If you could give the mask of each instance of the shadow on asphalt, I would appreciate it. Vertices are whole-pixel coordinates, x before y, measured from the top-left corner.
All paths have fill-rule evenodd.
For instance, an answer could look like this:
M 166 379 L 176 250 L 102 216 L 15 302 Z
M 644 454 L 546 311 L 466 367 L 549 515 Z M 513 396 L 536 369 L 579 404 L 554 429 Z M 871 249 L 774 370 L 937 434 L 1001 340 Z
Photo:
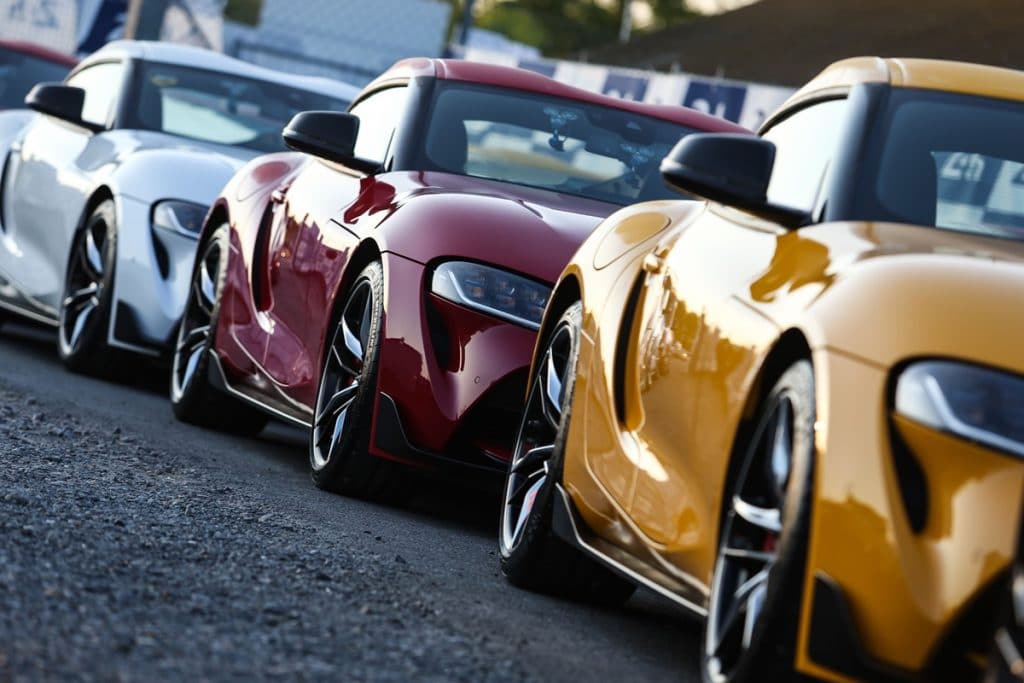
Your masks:
M 403 504 L 386 506 L 395 513 L 416 518 L 427 517 L 438 523 L 479 537 L 496 539 L 500 500 L 498 490 L 482 490 L 459 484 L 416 476 L 413 498 Z M 670 629 L 683 628 L 699 638 L 700 624 L 686 612 L 651 592 L 641 588 L 624 608 L 602 608 L 580 605 L 576 606 L 600 613 L 617 613 L 645 623 L 650 628 L 652 620 Z M 247 440 L 252 439 L 269 447 L 260 449 L 262 457 L 268 457 L 297 472 L 307 472 L 305 431 L 273 420 L 257 437 L 246 437 L 218 434 L 222 438 Z M 54 331 L 49 328 L 13 322 L 0 329 L 0 342 L 51 366 L 55 373 L 66 372 L 57 355 Z M 155 363 L 128 359 L 111 378 L 95 380 L 158 397 L 166 397 L 168 369 Z
M 478 534 L 496 534 L 499 505 L 498 490 L 485 491 L 447 482 L 419 477 L 415 477 L 414 496 L 406 504 L 388 506 L 398 510 L 404 510 L 417 515 L 427 515 L 443 523 L 459 526 Z M 0 330 L 0 341 L 50 365 L 56 373 L 66 372 L 57 354 L 55 332 L 52 328 L 18 322 L 4 325 Z M 94 380 L 164 398 L 168 390 L 168 368 L 155 362 L 126 357 L 109 378 L 94 378 Z M 305 472 L 307 468 L 306 454 L 307 436 L 303 430 L 274 420 L 254 439 L 273 448 L 263 449 L 264 454 L 297 471 Z M 253 438 L 220 434 L 228 438 L 239 439 Z

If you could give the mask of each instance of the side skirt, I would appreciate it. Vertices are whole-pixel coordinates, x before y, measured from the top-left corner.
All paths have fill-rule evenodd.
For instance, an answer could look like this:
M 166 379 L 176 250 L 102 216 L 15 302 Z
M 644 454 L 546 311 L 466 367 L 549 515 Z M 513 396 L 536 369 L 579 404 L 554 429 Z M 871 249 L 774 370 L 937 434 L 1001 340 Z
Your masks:
M 311 421 L 297 411 L 288 410 L 269 404 L 245 387 L 235 387 L 230 384 L 219 358 L 215 352 L 211 350 L 209 354 L 210 360 L 207 366 L 207 376 L 209 384 L 215 388 L 226 393 L 239 400 L 246 402 L 276 418 L 296 426 L 307 429 L 311 428 Z
M 552 515 L 552 527 L 555 534 L 582 552 L 598 561 L 626 579 L 652 590 L 700 617 L 706 617 L 707 611 L 704 606 L 706 596 L 660 571 L 641 562 L 625 552 L 590 533 L 576 512 L 568 494 L 560 484 L 556 484 L 556 493 Z

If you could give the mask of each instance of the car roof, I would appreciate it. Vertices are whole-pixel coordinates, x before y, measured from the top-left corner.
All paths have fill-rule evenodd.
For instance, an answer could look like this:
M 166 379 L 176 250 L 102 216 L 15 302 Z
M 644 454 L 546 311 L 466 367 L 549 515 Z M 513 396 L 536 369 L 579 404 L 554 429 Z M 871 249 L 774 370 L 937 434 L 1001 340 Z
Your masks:
M 73 56 L 53 50 L 43 46 L 34 43 L 23 41 L 0 40 L 0 49 L 8 50 L 22 53 L 37 57 L 43 60 L 66 66 L 70 68 L 78 64 L 79 60 Z
M 1005 68 L 954 61 L 912 58 L 857 57 L 839 61 L 829 66 L 794 94 L 786 104 L 828 91 L 845 89 L 861 83 L 887 83 L 894 87 L 917 88 L 1012 100 L 1024 101 L 1024 72 Z
M 111 58 L 138 59 L 146 61 L 212 70 L 322 93 L 350 101 L 358 94 L 360 88 L 344 82 L 322 77 L 298 75 L 259 66 L 207 49 L 191 46 L 164 42 L 121 40 L 109 43 L 85 59 L 81 66 L 97 61 Z
M 560 82 L 536 72 L 520 68 L 463 60 L 445 59 L 413 58 L 399 61 L 367 86 L 364 92 L 375 89 L 390 82 L 418 77 L 432 77 L 437 79 L 469 82 L 554 96 L 637 113 L 669 121 L 704 131 L 746 133 L 752 132 L 727 120 L 681 106 L 647 104 L 609 96 L 582 89 Z

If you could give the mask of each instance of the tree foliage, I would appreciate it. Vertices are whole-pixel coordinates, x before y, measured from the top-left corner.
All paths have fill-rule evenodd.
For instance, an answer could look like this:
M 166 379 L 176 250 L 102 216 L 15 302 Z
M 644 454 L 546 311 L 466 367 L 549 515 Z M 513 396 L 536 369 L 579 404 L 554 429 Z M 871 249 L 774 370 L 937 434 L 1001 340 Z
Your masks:
M 227 0 L 224 12 L 224 17 L 241 23 L 253 26 L 258 26 L 260 22 L 263 3 L 263 0 Z
M 616 0 L 609 2 L 590 0 L 501 0 L 491 3 L 476 17 L 475 26 L 498 32 L 514 40 L 538 47 L 545 55 L 554 56 L 568 55 L 593 47 L 613 42 L 618 39 L 624 5 L 629 0 Z M 650 28 L 660 28 L 687 19 L 695 14 L 687 8 L 685 0 L 644 0 L 653 12 L 654 22 Z M 453 4 L 453 23 L 460 21 L 464 0 L 448 0 Z

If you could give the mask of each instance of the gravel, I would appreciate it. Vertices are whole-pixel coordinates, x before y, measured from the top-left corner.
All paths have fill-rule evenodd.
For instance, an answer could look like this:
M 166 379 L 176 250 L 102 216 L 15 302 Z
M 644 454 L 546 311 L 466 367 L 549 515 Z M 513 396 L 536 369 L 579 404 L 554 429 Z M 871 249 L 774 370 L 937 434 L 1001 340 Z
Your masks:
M 0 681 L 86 680 L 118 681 L 272 679 L 371 681 L 493 681 L 574 680 L 591 673 L 619 680 L 697 680 L 698 627 L 664 604 L 642 594 L 625 609 L 603 610 L 511 589 L 498 574 L 495 552 L 494 500 L 457 491 L 429 490 L 405 509 L 377 506 L 320 492 L 309 483 L 300 437 L 271 431 L 258 439 L 240 439 L 179 424 L 172 419 L 159 379 L 127 387 L 66 374 L 52 356 L 52 347 L 30 336 L 11 338 L 5 327 L 0 344 Z

